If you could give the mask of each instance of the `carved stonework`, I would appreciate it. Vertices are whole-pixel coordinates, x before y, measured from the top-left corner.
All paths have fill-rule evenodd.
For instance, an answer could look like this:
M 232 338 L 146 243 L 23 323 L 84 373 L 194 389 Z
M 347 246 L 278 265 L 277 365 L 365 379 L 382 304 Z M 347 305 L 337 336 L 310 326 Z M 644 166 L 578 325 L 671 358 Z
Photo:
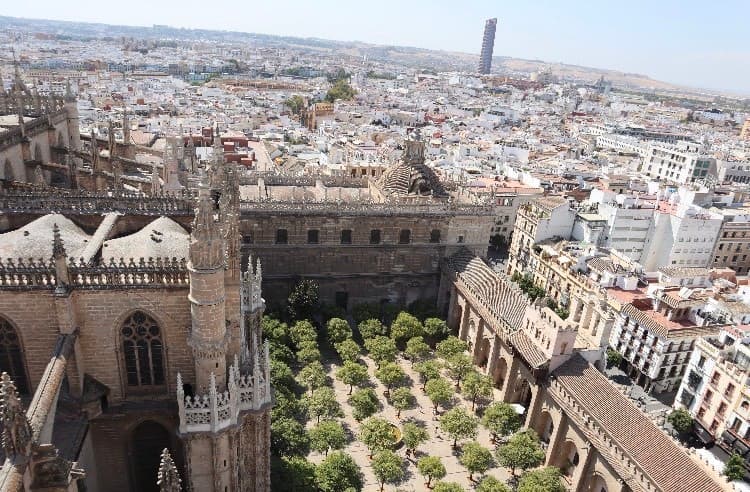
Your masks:
M 161 460 L 158 472 L 157 481 L 160 492 L 181 492 L 181 480 L 177 469 L 168 449 L 165 448 L 161 455 Z
M 74 481 L 85 477 L 83 470 L 77 468 L 75 464 L 59 456 L 58 451 L 52 444 L 45 444 L 37 447 L 31 461 L 32 490 L 68 490 L 71 483 Z
M 22 406 L 14 384 L 10 377 L 7 373 L 3 372 L 0 378 L 0 419 L 3 425 L 2 443 L 6 456 L 20 456 L 29 457 L 32 449 L 32 430 Z

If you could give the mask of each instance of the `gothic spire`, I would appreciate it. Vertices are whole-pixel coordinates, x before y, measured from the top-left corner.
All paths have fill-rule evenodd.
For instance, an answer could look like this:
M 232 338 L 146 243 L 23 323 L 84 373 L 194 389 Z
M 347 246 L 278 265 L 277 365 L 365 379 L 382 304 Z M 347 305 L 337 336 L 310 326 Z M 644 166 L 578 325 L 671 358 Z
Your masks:
M 73 95 L 69 79 L 67 79 L 66 82 L 66 91 L 64 97 L 65 102 L 75 102 L 76 100 L 75 96 Z
M 152 165 L 151 182 L 151 195 L 156 197 L 161 188 L 161 183 L 159 175 L 159 171 L 157 167 L 157 163 L 155 161 Z
M 19 64 L 16 56 L 15 49 L 13 52 L 14 80 L 16 90 L 21 90 L 22 84 L 23 84 L 21 76 Z
M 123 134 L 123 144 L 127 146 L 131 143 L 130 132 L 130 124 L 128 116 L 127 111 L 124 111 L 123 114 L 122 128 Z
M 205 183 L 201 183 L 199 190 L 198 199 L 193 226 L 193 237 L 201 239 L 209 238 L 216 227 L 214 216 L 214 204 L 210 194 L 210 190 Z
M 98 142 L 93 128 L 91 128 L 90 136 L 91 152 L 91 167 L 94 172 L 98 171 L 99 163 L 98 165 L 99 157 Z
M 32 430 L 21 404 L 15 385 L 7 373 L 4 371 L 0 377 L 0 420 L 3 424 L 2 437 L 2 445 L 5 452 L 6 456 L 14 456 L 19 455 L 27 457 L 31 455 L 32 435 Z
M 157 479 L 157 483 L 160 492 L 181 492 L 181 480 L 175 464 L 167 448 L 164 448 L 161 455 L 161 459 L 158 471 Z

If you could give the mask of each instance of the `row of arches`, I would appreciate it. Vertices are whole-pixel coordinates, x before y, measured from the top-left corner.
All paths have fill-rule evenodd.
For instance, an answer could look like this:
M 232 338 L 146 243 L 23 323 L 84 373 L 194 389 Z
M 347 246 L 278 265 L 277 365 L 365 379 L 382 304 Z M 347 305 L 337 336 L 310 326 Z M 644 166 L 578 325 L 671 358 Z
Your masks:
M 531 426 L 547 449 L 546 465 L 558 467 L 566 481 L 574 486 L 574 476 L 578 471 L 585 474 L 580 476 L 580 480 L 584 481 L 584 486 L 577 489 L 587 492 L 608 492 L 609 488 L 606 478 L 596 466 L 589 465 L 591 470 L 579 470 L 579 467 L 586 466 L 584 457 L 588 451 L 582 449 L 583 444 L 579 442 L 568 434 L 562 434 L 563 441 L 557 444 L 552 442 L 558 425 L 564 425 L 564 423 L 557 424 L 555 419 L 549 410 L 543 409 L 534 420 Z
M 121 345 L 126 384 L 131 387 L 156 387 L 165 385 L 165 367 L 164 346 L 161 327 L 155 319 L 143 311 L 136 311 L 125 318 L 120 328 Z M 0 372 L 7 372 L 15 383 L 20 395 L 30 395 L 31 383 L 28 376 L 22 341 L 18 331 L 8 318 L 0 316 Z

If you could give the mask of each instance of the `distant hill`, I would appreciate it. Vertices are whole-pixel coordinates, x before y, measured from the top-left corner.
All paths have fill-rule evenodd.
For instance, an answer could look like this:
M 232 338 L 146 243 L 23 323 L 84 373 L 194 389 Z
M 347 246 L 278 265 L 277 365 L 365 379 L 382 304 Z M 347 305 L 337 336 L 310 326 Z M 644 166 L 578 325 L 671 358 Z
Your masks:
M 164 39 L 207 40 L 254 43 L 259 46 L 291 47 L 340 56 L 352 60 L 365 57 L 370 60 L 399 64 L 405 67 L 441 71 L 475 71 L 479 55 L 457 52 L 450 52 L 410 47 L 377 45 L 354 41 L 341 41 L 227 31 L 176 28 L 163 25 L 148 27 L 127 26 L 35 19 L 28 19 L 0 16 L 0 29 L 13 29 L 28 33 L 43 33 L 64 38 L 90 39 L 128 37 L 143 39 Z M 625 88 L 700 94 L 720 92 L 686 87 L 652 79 L 645 75 L 559 63 L 496 56 L 493 60 L 493 72 L 502 75 L 525 75 L 546 70 L 563 79 L 584 82 L 594 82 L 603 76 L 617 87 Z

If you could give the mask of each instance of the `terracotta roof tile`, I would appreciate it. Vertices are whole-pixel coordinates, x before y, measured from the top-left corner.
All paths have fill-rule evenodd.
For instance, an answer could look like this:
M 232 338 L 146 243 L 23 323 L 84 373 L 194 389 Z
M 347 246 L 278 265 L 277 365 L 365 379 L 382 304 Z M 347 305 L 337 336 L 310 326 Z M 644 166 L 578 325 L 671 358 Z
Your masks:
M 482 302 L 494 315 L 508 323 L 510 327 L 516 328 L 520 327 L 528 301 L 526 297 L 516 284 L 511 281 L 507 276 L 497 273 L 466 248 L 463 248 L 448 259 L 448 265 L 465 283 L 469 285 Z
M 724 489 L 624 396 L 595 368 L 579 355 L 575 356 L 552 372 L 559 383 L 596 422 L 622 447 L 661 490 L 667 492 L 719 492 Z

